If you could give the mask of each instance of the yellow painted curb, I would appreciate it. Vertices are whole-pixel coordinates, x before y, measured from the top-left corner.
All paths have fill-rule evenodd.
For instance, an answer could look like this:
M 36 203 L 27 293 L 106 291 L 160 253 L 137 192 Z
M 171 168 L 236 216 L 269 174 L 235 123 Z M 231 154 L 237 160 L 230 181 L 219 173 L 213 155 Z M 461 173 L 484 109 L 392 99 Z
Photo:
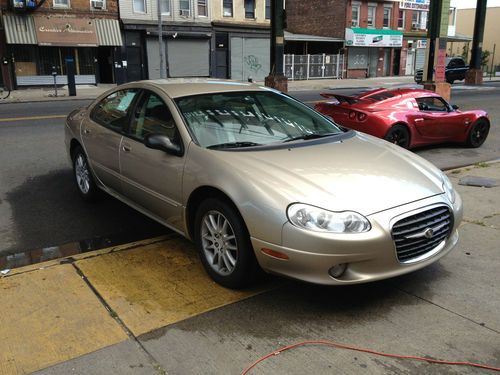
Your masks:
M 2 278 L 0 280 L 0 374 L 26 374 L 126 340 L 128 336 L 122 328 L 111 316 L 72 265 L 62 265 Z
M 174 238 L 165 241 L 144 246 L 128 251 L 116 252 L 77 261 L 76 265 L 85 275 L 94 287 L 133 334 L 137 336 L 179 321 L 228 304 L 244 299 L 275 287 L 275 285 L 268 284 L 262 287 L 244 291 L 236 291 L 223 288 L 211 280 L 202 267 L 193 244 L 181 238 Z

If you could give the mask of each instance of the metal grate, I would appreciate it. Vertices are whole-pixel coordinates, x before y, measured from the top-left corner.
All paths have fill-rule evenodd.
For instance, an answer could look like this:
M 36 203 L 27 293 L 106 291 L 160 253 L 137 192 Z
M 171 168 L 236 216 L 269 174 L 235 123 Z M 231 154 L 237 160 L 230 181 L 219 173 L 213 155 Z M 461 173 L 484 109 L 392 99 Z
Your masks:
M 397 222 L 392 229 L 392 236 L 395 244 L 398 260 L 403 263 L 411 262 L 436 248 L 438 245 L 450 235 L 453 224 L 453 217 L 448 207 L 444 206 L 440 206 L 402 219 Z

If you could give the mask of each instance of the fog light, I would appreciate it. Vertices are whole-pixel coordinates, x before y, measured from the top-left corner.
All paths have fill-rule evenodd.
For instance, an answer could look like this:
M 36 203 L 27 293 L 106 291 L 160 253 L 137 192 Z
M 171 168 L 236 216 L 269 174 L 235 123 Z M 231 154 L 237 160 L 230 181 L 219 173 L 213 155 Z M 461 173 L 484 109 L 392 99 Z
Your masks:
M 335 278 L 339 278 L 343 275 L 347 268 L 347 264 L 343 263 L 345 264 L 339 264 L 332 267 L 329 271 L 330 276 L 334 277 Z

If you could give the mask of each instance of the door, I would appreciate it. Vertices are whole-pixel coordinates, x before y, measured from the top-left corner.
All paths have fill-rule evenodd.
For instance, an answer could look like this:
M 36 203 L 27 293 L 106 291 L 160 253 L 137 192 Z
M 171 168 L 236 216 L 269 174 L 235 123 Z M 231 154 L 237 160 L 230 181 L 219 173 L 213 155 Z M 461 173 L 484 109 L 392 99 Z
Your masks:
M 131 105 L 137 93 L 136 89 L 116 91 L 99 102 L 92 110 L 90 116 L 84 119 L 81 128 L 83 145 L 90 164 L 97 178 L 107 187 L 117 192 L 121 192 L 121 183 L 119 163 L 119 151 L 121 144 L 124 131 L 127 127 L 129 116 L 128 116 Z
M 149 134 L 160 134 L 168 136 L 173 143 L 181 144 L 179 133 L 172 117 L 170 109 L 158 95 L 149 91 L 144 91 L 132 115 L 130 127 L 120 147 L 120 161 L 124 195 L 137 204 L 175 228 L 182 229 L 181 188 L 184 161 L 184 157 L 174 156 L 159 150 L 148 148 L 143 143 L 145 137 Z
M 390 70 L 391 64 L 391 49 L 389 48 L 384 48 L 384 70 L 383 74 L 384 76 L 388 76 L 391 74 Z
M 127 46 L 126 49 L 127 64 L 126 68 L 127 74 L 127 82 L 142 80 L 142 68 L 141 51 L 141 47 L 131 46 Z
M 378 55 L 378 49 L 376 48 L 369 48 L 369 77 L 376 77 L 377 75 Z
M 408 52 L 406 62 L 406 67 L 405 69 L 406 75 L 414 76 L 414 70 L 415 54 L 415 50 L 413 49 L 408 49 Z
M 113 52 L 112 48 L 108 47 L 98 47 L 98 63 L 99 83 L 114 83 L 113 68 L 113 55 L 112 57 Z
M 415 117 L 414 122 L 418 132 L 423 136 L 433 139 L 440 139 L 447 138 L 454 135 L 456 132 L 456 121 L 460 122 L 460 114 L 457 112 L 452 112 L 450 116 L 450 107 L 441 97 L 424 97 L 422 98 L 416 98 L 419 109 L 419 114 Z
M 226 79 L 229 78 L 228 63 L 228 33 L 216 33 L 216 57 L 215 55 L 216 63 L 216 70 L 215 74 L 216 78 Z
M 246 81 L 251 77 L 254 81 L 259 80 L 263 81 L 270 71 L 270 57 L 269 55 L 270 43 L 269 39 L 262 38 L 238 37 L 231 37 L 230 42 L 231 79 Z

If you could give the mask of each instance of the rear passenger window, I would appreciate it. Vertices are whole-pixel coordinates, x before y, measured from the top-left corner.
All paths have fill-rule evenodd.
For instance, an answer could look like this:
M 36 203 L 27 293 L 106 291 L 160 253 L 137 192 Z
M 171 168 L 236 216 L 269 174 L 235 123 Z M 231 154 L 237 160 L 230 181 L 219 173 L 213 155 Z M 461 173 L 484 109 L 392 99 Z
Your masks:
M 100 101 L 94 108 L 91 114 L 91 119 L 96 122 L 112 130 L 119 132 L 124 132 L 127 127 L 127 116 L 130 106 L 138 91 L 137 89 L 131 89 L 127 90 L 121 90 L 113 93 Z

